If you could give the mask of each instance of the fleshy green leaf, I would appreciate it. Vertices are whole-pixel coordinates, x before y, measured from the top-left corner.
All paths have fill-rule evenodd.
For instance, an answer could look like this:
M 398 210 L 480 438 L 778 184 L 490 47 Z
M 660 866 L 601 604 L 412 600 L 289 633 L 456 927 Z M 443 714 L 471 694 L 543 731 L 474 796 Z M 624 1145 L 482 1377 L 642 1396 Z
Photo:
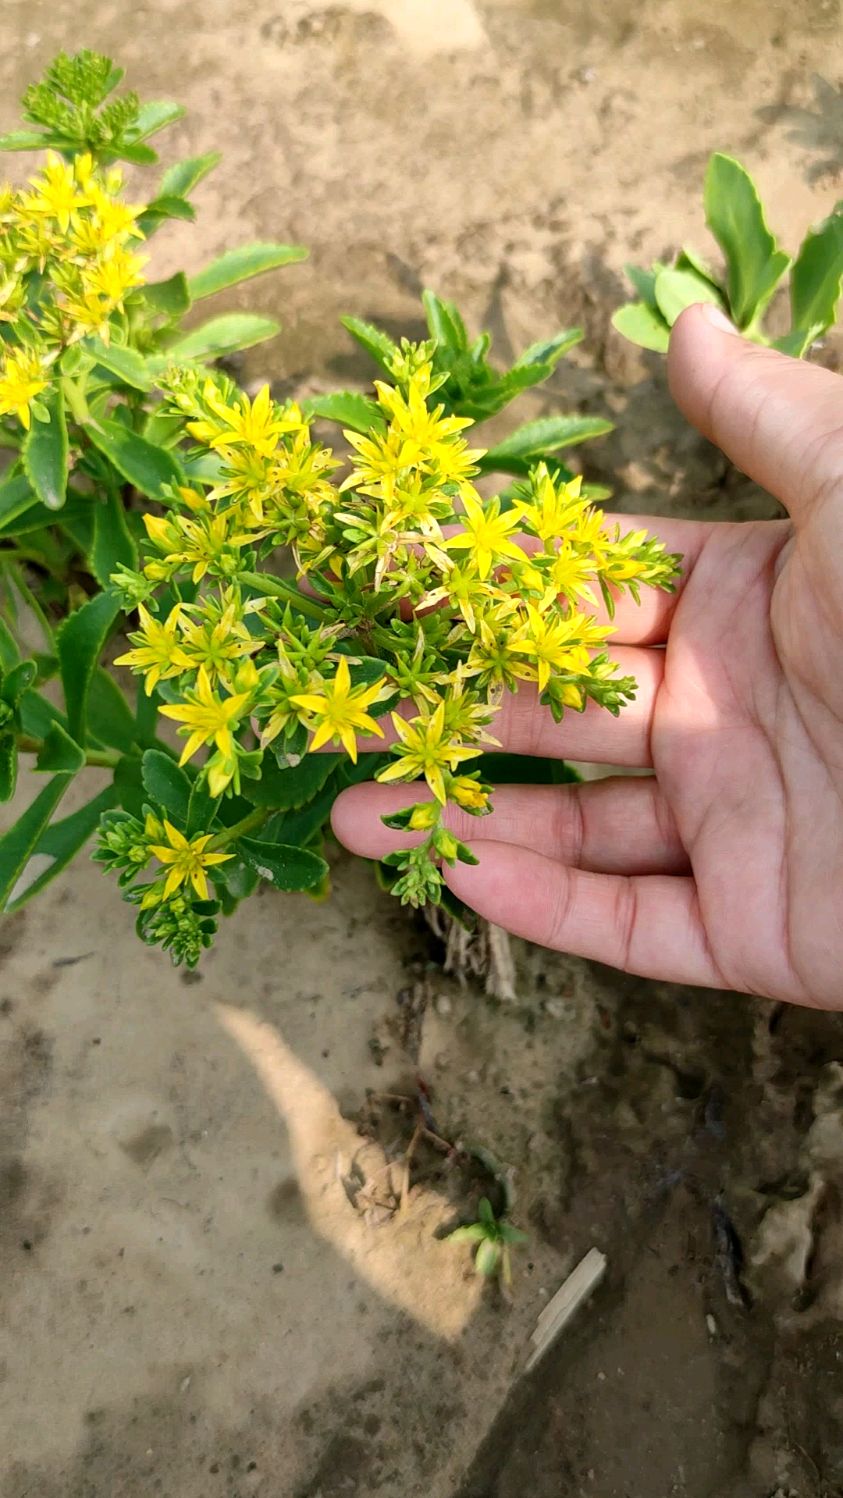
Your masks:
M 198 300 L 217 293 L 250 278 L 290 263 L 299 262 L 307 258 L 308 251 L 302 247 L 260 242 L 240 246 L 224 253 L 187 282 L 192 299 Z
M 170 101 L 150 101 L 141 105 L 136 121 L 128 135 L 132 141 L 142 141 L 184 117 L 186 112 L 185 107 Z
M 92 570 L 101 587 L 108 588 L 112 574 L 122 565 L 134 569 L 137 565 L 137 548 L 127 526 L 125 509 L 118 494 L 110 494 L 104 501 L 93 501 L 94 525 L 93 541 L 90 556 Z
M 17 130 L 0 135 L 0 150 L 13 151 L 22 151 L 41 150 L 45 145 L 47 138 L 43 131 Z
M 525 473 L 534 461 L 567 447 L 613 431 L 613 423 L 600 417 L 571 415 L 540 418 L 525 424 L 485 454 L 481 465 L 484 470 L 517 473 Z
M 85 762 L 85 755 L 82 749 L 59 723 L 54 723 L 49 730 L 38 753 L 35 767 L 37 771 L 56 773 L 75 773 L 82 768 Z
M 6 908 L 10 914 L 22 907 L 56 877 L 75 857 L 95 832 L 102 814 L 118 803 L 118 793 L 112 784 L 71 815 L 46 827 L 32 850 L 32 856 L 47 856 L 52 860 Z
M 421 296 L 430 333 L 440 346 L 455 352 L 465 352 L 468 348 L 468 337 L 464 322 L 455 303 L 440 298 L 430 290 L 425 290 Z
M 252 804 L 270 807 L 279 811 L 294 810 L 306 804 L 320 791 L 342 757 L 335 754 L 306 754 L 297 766 L 286 768 L 278 767 L 271 753 L 267 751 L 262 759 L 261 778 L 244 784 L 244 793 Z
M 124 694 L 110 673 L 102 667 L 97 667 L 92 676 L 88 699 L 88 735 L 101 746 L 117 749 L 126 755 L 137 751 L 138 734 L 134 715 Z
M 221 159 L 221 153 L 214 151 L 175 163 L 165 171 L 160 183 L 159 196 L 169 196 L 186 197 L 201 180 L 216 167 Z
M 118 598 L 112 592 L 101 592 L 67 617 L 58 634 L 57 640 L 59 663 L 66 704 L 69 734 L 79 743 L 84 744 L 86 739 L 87 701 L 92 675 L 99 660 L 120 607 Z
M 834 213 L 821 225 L 806 236 L 793 266 L 790 279 L 791 316 L 794 330 L 807 330 L 807 343 L 834 325 L 843 284 L 843 214 Z
M 667 268 L 659 273 L 655 281 L 655 296 L 658 308 L 668 325 L 672 328 L 682 311 L 695 303 L 708 302 L 723 308 L 723 299 L 711 283 L 691 269 L 677 269 Z
M 99 338 L 89 338 L 84 345 L 98 363 L 128 386 L 141 391 L 148 391 L 153 383 L 144 358 L 137 350 L 114 344 L 104 344 Z
M 282 844 L 267 843 L 241 837 L 236 844 L 237 852 L 246 864 L 274 887 L 289 892 L 311 889 L 323 880 L 328 871 L 326 862 L 310 851 Z
M 477 1272 L 489 1278 L 497 1272 L 501 1257 L 501 1251 L 500 1244 L 496 1241 L 486 1238 L 479 1244 L 475 1258 L 475 1267 Z
M 345 391 L 312 396 L 302 402 L 302 409 L 307 414 L 335 422 L 356 432 L 366 433 L 374 429 L 382 429 L 384 425 L 383 411 L 378 403 L 359 393 Z
M 644 304 L 655 312 L 658 311 L 655 295 L 655 285 L 657 273 L 667 267 L 658 264 L 649 269 L 629 264 L 625 264 L 624 269 L 626 274 Z
M 73 779 L 72 774 L 64 773 L 55 776 L 40 792 L 18 820 L 0 839 L 0 910 L 7 910 L 9 897 L 38 842 L 53 812 Z
M 143 785 L 151 801 L 162 808 L 182 826 L 187 823 L 191 792 L 191 780 L 184 770 L 178 766 L 176 760 L 159 750 L 150 749 L 145 752 L 142 759 Z
M 560 331 L 550 339 L 537 341 L 523 351 L 508 373 L 538 365 L 548 366 L 551 370 L 565 354 L 582 340 L 584 331 L 580 328 L 571 328 Z
M 165 220 L 171 219 L 193 221 L 196 217 L 194 206 L 185 198 L 171 195 L 157 197 L 151 201 L 137 219 L 138 226 L 145 235 L 153 234 Z
M 355 340 L 386 373 L 391 373 L 391 361 L 399 352 L 399 348 L 387 334 L 373 325 L 350 316 L 344 316 L 340 318 L 342 324 Z
M 630 303 L 618 309 L 611 318 L 612 326 L 623 336 L 639 346 L 656 352 L 665 353 L 669 347 L 670 330 L 662 316 L 642 301 L 635 303 Z
M 18 754 L 14 734 L 9 733 L 0 738 L 0 804 L 10 801 L 16 789 L 18 768 Z
M 7 527 L 33 507 L 36 502 L 28 479 L 22 474 L 4 478 L 0 485 L 0 534 L 6 531 Z
M 63 389 L 59 380 L 54 380 L 40 398 L 49 413 L 49 422 L 33 421 L 22 448 L 22 459 L 26 475 L 35 494 L 51 510 L 58 510 L 65 502 L 68 477 L 68 441 L 64 407 Z
M 87 433 L 93 443 L 110 461 L 116 470 L 142 493 L 153 499 L 161 499 L 164 485 L 177 485 L 183 482 L 182 470 L 170 452 L 156 447 L 144 438 L 116 421 L 106 419 L 87 428 Z
M 727 286 L 730 309 L 738 327 L 746 328 L 763 310 L 790 262 L 789 256 L 777 248 L 775 238 L 767 226 L 758 193 L 750 176 L 734 158 L 716 152 L 710 160 L 706 174 L 704 196 L 707 223 L 725 255 L 728 271 Z
M 176 361 L 211 360 L 254 346 L 275 336 L 280 330 L 280 325 L 272 319 L 255 314 L 245 313 L 229 313 L 212 319 L 189 332 L 168 348 L 168 356 Z
M 484 1240 L 486 1236 L 486 1228 L 482 1223 L 476 1222 L 471 1224 L 458 1227 L 447 1235 L 448 1242 L 458 1244 L 466 1243 L 475 1244 Z
M 183 272 L 178 272 L 169 278 L 160 282 L 148 283 L 140 290 L 143 300 L 152 311 L 172 319 L 177 319 L 190 309 L 191 300 L 187 279 Z

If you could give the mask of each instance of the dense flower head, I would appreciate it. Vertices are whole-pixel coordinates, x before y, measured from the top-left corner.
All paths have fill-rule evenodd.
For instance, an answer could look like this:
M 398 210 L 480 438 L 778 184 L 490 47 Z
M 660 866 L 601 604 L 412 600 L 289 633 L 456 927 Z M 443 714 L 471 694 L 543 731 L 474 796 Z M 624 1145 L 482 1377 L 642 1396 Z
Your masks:
M 580 485 L 542 463 L 507 493 L 484 500 L 473 482 L 480 453 L 465 440 L 468 418 L 451 416 L 436 396 L 442 379 L 433 373 L 429 345 L 406 346 L 394 367 L 394 384 L 378 382 L 365 430 L 347 430 L 350 453 L 344 465 L 315 438 L 309 418 L 298 404 L 275 402 L 266 386 L 250 398 L 224 376 L 174 368 L 164 381 L 167 405 L 193 449 L 191 486 L 171 487 L 163 512 L 144 516 L 149 540 L 139 573 L 114 577 L 131 607 L 139 600 L 139 627 L 121 661 L 165 693 L 161 711 L 185 738 L 182 762 L 202 755 L 202 775 L 213 797 L 239 791 L 241 774 L 259 775 L 262 755 L 292 764 L 306 751 L 339 745 L 354 762 L 361 748 L 381 750 L 380 780 L 426 781 L 434 800 L 409 807 L 394 824 L 428 833 L 421 847 L 393 857 L 400 897 L 415 903 L 438 896 L 441 863 L 472 855 L 444 826 L 441 815 L 449 803 L 478 816 L 488 811 L 490 790 L 473 764 L 494 741 L 494 718 L 504 693 L 531 682 L 556 718 L 594 702 L 615 713 L 634 695 L 635 682 L 619 674 L 608 653 L 615 597 L 644 585 L 672 588 L 679 560 L 641 530 L 624 535 L 595 508 Z M 152 850 L 188 879 L 202 874 L 188 849 L 164 856 L 161 843 Z M 285 554 L 292 558 L 297 577 L 278 575 Z M 378 718 L 389 711 L 392 725 L 388 745 Z
M 0 320 L 4 325 L 4 351 L 0 363 L 0 415 L 14 415 L 27 430 L 34 416 L 44 416 L 38 402 L 50 382 L 52 367 L 63 349 L 94 333 L 107 342 L 111 336 L 113 315 L 122 312 L 127 295 L 142 284 L 146 258 L 135 246 L 144 237 L 138 221 L 143 208 L 122 201 L 122 177 L 119 169 L 98 167 L 86 152 L 68 162 L 51 150 L 42 168 L 23 189 L 0 187 Z

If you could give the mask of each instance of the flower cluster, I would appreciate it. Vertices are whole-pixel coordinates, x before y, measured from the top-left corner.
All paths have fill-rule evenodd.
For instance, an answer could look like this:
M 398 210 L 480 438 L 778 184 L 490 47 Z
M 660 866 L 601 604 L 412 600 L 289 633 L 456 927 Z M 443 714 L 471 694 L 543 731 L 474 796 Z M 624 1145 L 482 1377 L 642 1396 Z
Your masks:
M 618 592 L 673 587 L 679 560 L 641 530 L 623 536 L 572 482 L 541 463 L 507 495 L 484 500 L 473 482 L 481 452 L 467 445 L 468 418 L 451 415 L 435 397 L 442 380 L 433 374 L 429 345 L 404 345 L 390 383 L 377 382 L 367 430 L 345 432 L 352 451 L 346 470 L 316 438 L 299 406 L 273 402 L 266 387 L 252 401 L 224 377 L 173 369 L 165 382 L 169 410 L 182 418 L 190 483 L 171 488 L 164 512 L 144 515 L 149 540 L 140 569 L 114 576 L 128 607 L 138 607 L 139 625 L 119 662 L 141 675 L 183 737 L 182 764 L 205 752 L 201 778 L 211 798 L 247 796 L 266 756 L 293 766 L 307 749 L 338 746 L 351 758 L 387 743 L 381 720 L 391 714 L 390 755 L 377 772 L 380 781 L 426 781 L 432 799 L 409 805 L 390 824 L 427 833 L 419 848 L 393 856 L 396 894 L 413 904 L 439 898 L 442 863 L 473 856 L 446 827 L 442 813 L 450 803 L 479 816 L 489 810 L 490 789 L 472 763 L 495 742 L 492 725 L 503 694 L 531 682 L 556 719 L 593 701 L 615 714 L 634 693 L 635 681 L 619 675 L 605 648 L 613 626 L 595 617 L 601 598 L 610 621 Z M 176 870 L 201 870 L 205 843 L 170 858 L 146 843 L 172 872 L 142 898 L 163 906 Z M 296 578 L 283 576 L 284 555 L 293 559 Z
M 0 365 L 0 415 L 14 414 L 28 430 L 33 415 L 44 420 L 47 414 L 39 400 L 50 382 L 52 365 L 66 347 L 94 333 L 108 342 L 112 315 L 122 309 L 126 295 L 143 282 L 144 257 L 133 248 L 133 242 L 144 237 L 137 221 L 142 208 L 121 202 L 122 176 L 118 168 L 99 169 L 87 152 L 66 163 L 56 152 L 48 152 L 44 168 L 24 189 L 0 188 L 0 320 L 3 324 L 4 353 Z

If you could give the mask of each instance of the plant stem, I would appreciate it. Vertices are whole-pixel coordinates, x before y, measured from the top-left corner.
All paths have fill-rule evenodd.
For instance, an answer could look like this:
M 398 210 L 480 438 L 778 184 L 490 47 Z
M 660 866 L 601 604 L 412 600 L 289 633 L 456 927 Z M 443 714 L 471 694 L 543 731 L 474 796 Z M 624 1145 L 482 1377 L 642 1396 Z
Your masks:
M 268 808 L 255 808 L 252 812 L 236 823 L 217 834 L 207 846 L 207 851 L 216 851 L 226 846 L 241 836 L 259 828 L 267 819 L 270 813 Z
M 123 757 L 118 751 L 89 749 L 85 751 L 85 765 L 109 768 L 115 768 Z M 16 736 L 16 746 L 19 752 L 38 754 L 42 750 L 44 741 L 29 735 L 20 734 Z
M 324 621 L 327 610 L 314 599 L 304 594 L 293 584 L 285 580 L 267 575 L 248 572 L 239 573 L 239 581 L 266 595 L 285 599 L 302 613 L 320 622 Z

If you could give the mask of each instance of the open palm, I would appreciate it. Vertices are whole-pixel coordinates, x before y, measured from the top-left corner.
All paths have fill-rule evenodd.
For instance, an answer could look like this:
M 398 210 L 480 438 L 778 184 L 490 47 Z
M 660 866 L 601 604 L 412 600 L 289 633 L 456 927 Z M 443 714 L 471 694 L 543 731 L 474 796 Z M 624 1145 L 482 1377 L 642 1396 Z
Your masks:
M 556 725 L 528 688 L 506 699 L 495 730 L 511 752 L 587 760 L 656 772 L 644 777 L 613 776 L 579 786 L 498 788 L 492 816 L 458 824 L 481 861 L 446 871 L 451 888 L 482 915 L 521 936 L 652 977 L 749 991 L 804 1004 L 843 1008 L 843 494 L 843 382 L 836 376 L 748 344 L 716 326 L 699 306 L 680 318 L 671 345 L 670 372 L 674 395 L 691 420 L 788 507 L 790 520 L 731 525 L 618 517 L 631 526 L 645 523 L 684 556 L 682 585 L 676 595 L 649 594 L 639 607 L 625 602 L 618 610 L 617 660 L 639 683 L 637 700 L 616 719 L 593 707 Z M 356 851 L 376 857 L 407 840 L 383 827 L 379 817 L 407 801 L 402 787 L 364 785 L 346 792 L 335 805 L 334 824 L 339 837 Z

